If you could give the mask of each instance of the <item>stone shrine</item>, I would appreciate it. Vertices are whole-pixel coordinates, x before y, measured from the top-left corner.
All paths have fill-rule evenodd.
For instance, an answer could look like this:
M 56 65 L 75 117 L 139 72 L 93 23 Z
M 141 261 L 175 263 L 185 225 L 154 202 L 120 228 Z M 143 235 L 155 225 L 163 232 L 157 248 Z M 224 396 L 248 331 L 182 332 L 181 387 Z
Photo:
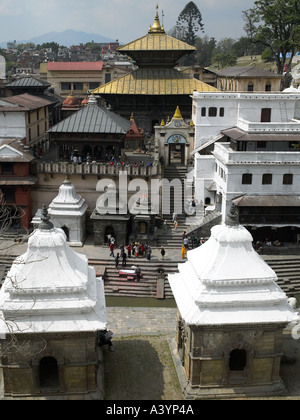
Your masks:
M 53 199 L 49 206 L 49 214 L 55 227 L 59 227 L 63 229 L 67 237 L 70 246 L 82 246 L 86 235 L 86 211 L 88 207 L 84 198 L 76 193 L 74 185 L 67 178 L 60 187 L 59 190 L 58 196 Z
M 282 332 L 287 325 L 300 319 L 288 303 L 287 297 L 276 283 L 277 275 L 252 248 L 253 237 L 243 226 L 239 225 L 235 205 L 225 223 L 212 227 L 210 239 L 199 247 L 187 253 L 187 262 L 179 265 L 179 273 L 169 276 L 169 282 L 178 307 L 178 323 L 176 339 L 171 344 L 174 361 L 184 394 L 185 399 L 226 398 L 242 396 L 261 396 L 282 395 L 287 392 L 279 374 L 282 351 Z
M 27 252 L 15 260 L 0 291 L 0 384 L 1 392 L 6 399 L 16 398 L 20 399 L 28 397 L 35 399 L 43 398 L 68 399 L 103 399 L 103 358 L 102 349 L 97 346 L 97 331 L 106 329 L 106 311 L 103 278 L 97 278 L 94 268 L 89 265 L 86 257 L 73 251 L 66 242 L 66 236 L 62 229 L 55 228 L 49 219 L 46 208 L 42 209 L 42 222 L 29 238 Z

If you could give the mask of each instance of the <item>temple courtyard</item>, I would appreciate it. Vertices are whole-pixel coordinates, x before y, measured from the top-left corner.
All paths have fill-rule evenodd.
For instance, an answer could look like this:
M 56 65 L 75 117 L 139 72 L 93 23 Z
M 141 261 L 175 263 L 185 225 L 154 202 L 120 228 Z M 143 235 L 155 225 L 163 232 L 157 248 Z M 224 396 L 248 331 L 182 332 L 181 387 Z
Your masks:
M 105 392 L 104 399 L 108 401 L 119 400 L 182 400 L 183 396 L 172 356 L 172 346 L 176 332 L 176 303 L 169 299 L 160 300 L 154 299 L 128 299 L 116 297 L 107 299 L 107 308 L 108 328 L 114 332 L 113 345 L 114 351 L 110 352 L 107 346 L 104 347 L 104 359 L 105 373 L 104 378 Z M 280 373 L 288 391 L 288 396 L 270 397 L 270 399 L 300 400 L 300 340 L 294 340 L 291 336 L 291 332 L 286 330 L 284 344 L 284 355 Z M 83 247 L 74 249 L 78 252 L 86 254 L 89 258 L 109 258 L 108 249 L 101 247 L 97 247 L 87 244 Z M 27 247 L 27 243 L 13 246 L 12 254 L 21 255 Z M 179 256 L 175 249 L 166 250 L 168 258 L 178 260 Z M 160 258 L 159 249 L 153 249 L 153 260 Z M 41 399 L 56 399 L 56 397 L 41 397 Z M 235 398 L 234 391 L 230 398 Z M 240 395 L 237 399 L 244 399 Z

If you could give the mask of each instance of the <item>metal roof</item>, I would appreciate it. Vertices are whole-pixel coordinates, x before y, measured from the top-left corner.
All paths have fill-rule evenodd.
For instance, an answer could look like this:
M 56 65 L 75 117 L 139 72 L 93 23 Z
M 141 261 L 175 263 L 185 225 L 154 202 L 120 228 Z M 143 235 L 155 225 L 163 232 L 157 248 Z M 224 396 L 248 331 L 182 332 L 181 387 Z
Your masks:
M 100 62 L 48 62 L 47 65 L 47 71 L 102 71 L 103 66 L 103 62 L 102 61 Z
M 13 139 L 4 138 L 6 139 L 0 139 L 0 162 L 21 162 L 28 163 L 32 161 L 34 157 L 30 151 L 26 149 L 20 139 L 11 138 Z M 4 151 L 6 150 L 10 153 Z M 7 150 L 6 146 L 8 147 Z M 3 177 L 0 178 L 3 179 Z
M 1 98 L 1 101 L 7 102 L 12 104 L 17 105 L 20 107 L 23 107 L 23 110 L 31 110 L 41 108 L 50 105 L 52 102 L 48 100 L 44 99 L 40 98 L 42 97 L 32 95 L 25 93 L 26 94 L 17 95 L 9 97 Z M 16 111 L 16 107 L 5 107 L 6 112 L 7 111 Z M 1 111 L 2 107 L 0 107 Z
M 74 113 L 74 114 L 65 119 L 54 126 L 47 132 L 52 133 L 80 133 L 125 134 L 127 133 L 131 126 L 131 122 L 111 112 L 104 108 L 94 105 L 87 105 L 87 106 Z
M 146 68 L 136 70 L 129 74 L 114 80 L 93 90 L 93 94 L 114 94 L 137 95 L 191 95 L 195 90 L 199 92 L 219 92 L 219 90 L 197 79 L 192 78 L 186 74 L 172 68 L 158 68 L 156 69 Z
M 44 88 L 49 87 L 52 85 L 51 84 L 47 82 L 36 78 L 31 76 L 24 76 L 6 85 L 7 88 L 20 87 L 33 87 L 35 88 L 46 87 Z
M 169 36 L 164 33 L 152 33 L 154 34 L 149 34 L 118 48 L 117 51 L 125 53 L 126 51 L 130 55 L 131 51 L 178 51 L 180 50 L 185 51 L 196 51 L 196 48 L 190 45 L 175 38 Z

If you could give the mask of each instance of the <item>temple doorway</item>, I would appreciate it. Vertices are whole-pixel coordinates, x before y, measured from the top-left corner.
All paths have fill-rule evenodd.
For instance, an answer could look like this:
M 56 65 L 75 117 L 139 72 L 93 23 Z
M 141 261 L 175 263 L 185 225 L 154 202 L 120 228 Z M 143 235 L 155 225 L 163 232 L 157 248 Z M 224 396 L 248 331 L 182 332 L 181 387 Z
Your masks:
M 115 232 L 113 227 L 111 226 L 106 226 L 105 230 L 104 239 L 104 243 L 109 244 L 111 238 L 115 238 Z
M 169 164 L 178 164 L 183 165 L 185 162 L 185 148 L 186 148 L 185 144 L 169 144 Z
M 69 240 L 69 228 L 64 225 L 64 226 L 61 227 L 61 228 L 64 232 L 66 236 L 68 242 Z
M 246 367 L 247 361 L 247 354 L 245 350 L 243 349 L 235 349 L 231 351 L 229 358 L 229 370 L 232 371 L 244 371 Z
M 44 389 L 47 388 L 45 389 L 57 390 L 59 387 L 59 382 L 58 367 L 56 359 L 52 357 L 45 357 L 41 359 L 39 366 L 39 371 L 40 387 Z

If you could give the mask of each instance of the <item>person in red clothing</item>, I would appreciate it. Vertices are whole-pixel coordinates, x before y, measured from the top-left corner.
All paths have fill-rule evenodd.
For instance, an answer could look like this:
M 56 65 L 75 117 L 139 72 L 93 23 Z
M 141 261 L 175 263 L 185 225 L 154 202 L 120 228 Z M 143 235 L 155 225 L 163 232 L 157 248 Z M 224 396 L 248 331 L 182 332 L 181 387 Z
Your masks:
M 110 256 L 114 257 L 114 243 L 110 243 Z
M 131 256 L 131 250 L 132 252 L 131 244 L 130 244 L 126 247 L 128 254 L 129 259 Z

